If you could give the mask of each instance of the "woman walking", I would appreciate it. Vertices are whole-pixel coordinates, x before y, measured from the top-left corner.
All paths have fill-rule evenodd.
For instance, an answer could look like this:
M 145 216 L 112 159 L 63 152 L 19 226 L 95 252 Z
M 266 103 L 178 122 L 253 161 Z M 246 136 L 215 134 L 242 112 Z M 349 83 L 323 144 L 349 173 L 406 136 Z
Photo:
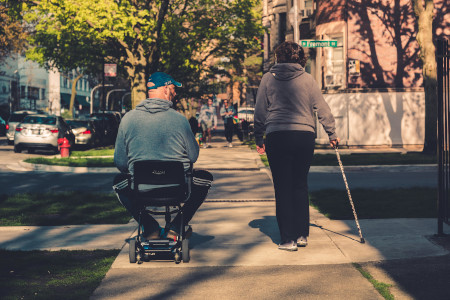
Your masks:
M 303 48 L 294 42 L 284 42 L 275 49 L 275 65 L 263 76 L 258 90 L 254 117 L 256 146 L 259 154 L 266 152 L 273 178 L 276 202 L 276 216 L 281 238 L 279 250 L 296 251 L 298 246 L 306 246 L 309 233 L 309 204 L 307 178 L 314 152 L 315 138 L 315 123 L 314 112 L 317 112 L 319 121 L 329 136 L 331 146 L 335 147 L 340 142 L 335 132 L 335 120 L 328 105 L 325 101 L 318 86 L 313 77 L 304 70 L 306 59 Z M 264 133 L 267 137 L 264 143 Z

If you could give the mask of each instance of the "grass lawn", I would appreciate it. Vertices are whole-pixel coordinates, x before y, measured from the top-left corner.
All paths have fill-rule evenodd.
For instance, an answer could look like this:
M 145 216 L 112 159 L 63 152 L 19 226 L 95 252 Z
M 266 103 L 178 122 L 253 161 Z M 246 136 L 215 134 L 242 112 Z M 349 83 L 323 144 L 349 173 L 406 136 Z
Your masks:
M 25 162 L 30 163 L 36 164 L 53 165 L 65 166 L 76 167 L 115 167 L 113 157 L 101 158 L 81 158 L 77 157 L 73 158 L 59 158 L 55 157 L 55 158 L 36 157 L 34 158 L 30 158 L 25 160 Z
M 125 224 L 131 219 L 130 215 L 126 210 L 119 202 L 114 194 L 88 193 L 74 191 L 72 192 L 50 193 L 29 193 L 10 195 L 0 195 L 0 226 L 36 226 L 98 224 Z
M 74 157 L 89 156 L 113 156 L 114 154 L 114 148 L 108 147 L 106 148 L 99 148 L 82 151 L 71 151 L 71 153 L 70 155 Z
M 29 251 L 25 252 L 0 250 L 0 283 L 1 299 L 88 299 L 98 286 L 118 254 L 120 250 L 71 251 L 59 251 L 55 252 L 43 251 Z
M 402 218 L 432 218 L 437 217 L 437 190 L 434 188 L 411 188 L 409 189 L 393 189 L 381 190 L 359 189 L 352 190 L 351 193 L 357 214 L 359 219 Z M 323 214 L 331 219 L 352 219 L 354 218 L 346 190 L 324 190 L 310 193 L 310 202 L 312 206 L 316 208 Z
M 437 157 L 423 154 L 419 152 L 409 152 L 405 154 L 397 153 L 362 153 L 340 154 L 342 162 L 344 166 L 373 165 L 395 165 L 418 164 L 437 164 Z M 312 166 L 338 166 L 337 158 L 335 154 L 315 154 L 312 162 Z M 266 154 L 262 155 L 261 159 L 265 166 L 269 166 Z

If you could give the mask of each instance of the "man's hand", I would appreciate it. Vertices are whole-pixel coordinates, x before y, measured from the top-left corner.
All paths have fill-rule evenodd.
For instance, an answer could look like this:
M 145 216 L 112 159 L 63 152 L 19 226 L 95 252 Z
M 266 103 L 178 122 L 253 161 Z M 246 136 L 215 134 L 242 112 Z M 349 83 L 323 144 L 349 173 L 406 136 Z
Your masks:
M 330 139 L 330 144 L 332 148 L 336 148 L 338 145 L 340 141 L 340 140 L 338 137 L 337 139 L 331 140 Z
M 265 153 L 265 144 L 263 144 L 262 147 L 256 146 L 256 149 L 259 154 L 262 155 Z

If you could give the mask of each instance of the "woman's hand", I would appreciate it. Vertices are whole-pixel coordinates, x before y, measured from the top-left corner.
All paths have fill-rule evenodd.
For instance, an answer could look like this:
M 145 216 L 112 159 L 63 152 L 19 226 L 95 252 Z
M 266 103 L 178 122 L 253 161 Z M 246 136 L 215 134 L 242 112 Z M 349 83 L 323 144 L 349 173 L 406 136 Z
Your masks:
M 259 154 L 262 155 L 265 153 L 265 144 L 263 144 L 262 147 L 256 146 L 256 149 Z
M 330 144 L 332 148 L 336 148 L 338 145 L 340 141 L 340 140 L 341 139 L 337 138 L 333 140 L 330 140 Z

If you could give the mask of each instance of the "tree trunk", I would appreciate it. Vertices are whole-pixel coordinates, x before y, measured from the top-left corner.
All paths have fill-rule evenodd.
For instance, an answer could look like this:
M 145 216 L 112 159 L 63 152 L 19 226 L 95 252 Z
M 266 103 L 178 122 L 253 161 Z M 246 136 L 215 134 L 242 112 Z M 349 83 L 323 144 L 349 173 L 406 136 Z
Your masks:
M 433 30 L 432 26 L 434 5 L 433 0 L 414 0 L 414 10 L 417 19 L 418 29 L 417 39 L 420 47 L 420 56 L 423 66 L 423 83 L 425 95 L 425 136 L 423 152 L 427 154 L 435 154 L 437 150 L 437 98 L 436 94 L 437 88 L 437 74 L 435 54 L 435 46 L 433 42 Z
M 146 83 L 145 76 L 143 72 L 139 72 L 133 79 L 132 77 L 132 86 L 131 97 L 132 109 L 136 108 L 137 105 L 141 102 L 147 98 L 146 91 Z
M 73 110 L 75 99 L 77 93 L 76 88 L 77 83 L 79 80 L 83 75 L 83 73 L 81 73 L 75 77 L 71 82 L 72 86 L 71 91 L 71 95 L 69 107 L 69 114 L 73 119 Z
M 146 90 L 147 90 L 146 84 L 145 71 L 147 67 L 148 62 L 145 56 L 145 52 L 142 45 L 140 44 L 135 47 L 133 51 L 126 49 L 129 65 L 126 66 L 126 69 L 131 82 L 131 99 L 132 109 L 134 109 L 139 103 L 147 98 Z

